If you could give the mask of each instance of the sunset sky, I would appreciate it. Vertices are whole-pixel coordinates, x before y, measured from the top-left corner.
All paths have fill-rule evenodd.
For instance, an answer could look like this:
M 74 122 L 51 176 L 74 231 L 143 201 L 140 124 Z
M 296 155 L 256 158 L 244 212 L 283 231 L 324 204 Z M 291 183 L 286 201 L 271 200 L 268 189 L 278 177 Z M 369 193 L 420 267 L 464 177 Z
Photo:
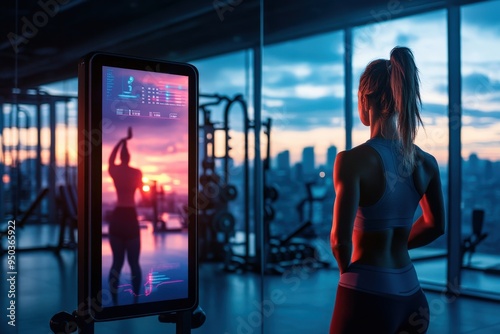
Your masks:
M 339 150 L 345 150 L 343 64 L 343 32 L 332 32 L 325 34 L 265 47 L 263 54 L 263 105 L 262 118 L 271 117 L 273 121 L 271 151 L 273 156 L 284 150 L 290 150 L 292 163 L 300 161 L 303 147 L 314 145 L 317 165 L 325 163 L 327 147 L 335 144 Z M 426 130 L 418 133 L 417 144 L 435 155 L 441 165 L 447 165 L 448 135 L 447 33 L 446 10 L 439 11 L 358 27 L 353 30 L 354 45 L 353 64 L 353 96 L 356 100 L 359 77 L 369 61 L 379 58 L 388 58 L 391 49 L 397 45 L 410 47 L 413 51 L 420 74 L 423 105 L 422 114 Z M 500 160 L 500 43 L 500 22 L 497 17 L 500 10 L 500 1 L 490 1 L 462 7 L 462 98 L 463 104 L 462 155 L 466 160 L 473 151 L 482 159 Z M 253 120 L 251 56 L 246 52 L 239 52 L 192 62 L 200 71 L 200 92 L 207 94 L 217 93 L 232 96 L 242 93 L 249 102 L 249 118 Z M 230 121 L 234 148 L 231 153 L 237 164 L 242 158 L 242 119 L 240 110 L 232 110 Z M 358 145 L 368 139 L 369 131 L 359 121 L 357 114 L 357 101 L 354 101 L 353 145 Z M 76 92 L 76 80 L 52 85 L 52 89 Z M 221 122 L 223 118 L 221 109 L 213 108 L 213 120 Z M 222 139 L 218 148 L 222 150 Z
M 131 157 L 130 166 L 141 170 L 143 177 L 150 181 L 156 181 L 158 187 L 162 187 L 166 192 L 173 191 L 182 194 L 187 194 L 188 176 L 188 140 L 187 93 L 188 77 L 140 71 L 111 68 L 104 68 L 103 72 L 111 75 L 103 75 L 103 117 L 106 121 L 106 126 L 103 125 L 103 146 L 102 150 L 103 164 L 103 202 L 113 201 L 115 197 L 115 189 L 111 178 L 108 172 L 108 164 L 110 155 L 113 148 L 122 138 L 126 137 L 128 128 L 132 128 L 132 138 L 126 142 Z M 145 113 L 161 111 L 178 112 L 178 118 L 173 119 L 153 117 L 118 116 L 116 113 L 118 109 L 130 109 Z M 128 92 L 128 79 L 131 75 L 134 79 L 132 93 L 140 98 L 123 98 L 124 92 Z M 180 107 L 162 104 L 160 103 L 185 104 Z M 115 164 L 120 164 L 120 150 L 116 157 Z M 156 90 L 156 93 L 143 93 L 148 90 Z M 174 98 L 177 102 L 168 102 Z M 140 196 L 138 191 L 135 196 Z
M 147 177 L 151 181 L 156 180 L 158 185 L 169 191 L 174 190 L 178 193 L 187 193 L 188 176 L 187 169 L 188 164 L 187 161 L 188 152 L 187 143 L 187 133 L 181 133 L 180 128 L 173 126 L 167 126 L 161 123 L 155 128 L 148 124 L 141 124 L 134 119 L 117 127 L 113 134 L 103 139 L 103 202 L 108 202 L 114 200 L 115 196 L 115 189 L 108 172 L 108 158 L 114 146 L 121 138 L 126 136 L 128 126 L 133 125 L 134 137 L 128 141 L 127 146 L 131 156 L 130 166 L 141 170 L 143 177 Z M 166 122 L 175 123 L 180 126 L 179 121 L 161 120 Z M 118 152 L 116 163 L 120 163 L 120 153 Z M 137 191 L 136 196 L 140 196 Z
M 263 118 L 269 116 L 273 118 L 272 143 L 272 156 L 284 150 L 290 150 L 292 162 L 300 161 L 303 147 L 315 146 L 317 165 L 326 162 L 326 148 L 333 144 L 341 150 L 345 148 L 343 65 L 343 32 L 334 32 L 266 47 L 263 53 Z M 446 11 L 440 11 L 354 28 L 353 33 L 354 44 L 353 65 L 353 97 L 357 99 L 357 88 L 360 75 L 370 61 L 379 58 L 388 58 L 391 49 L 397 45 L 410 47 L 413 51 L 420 74 L 423 104 L 422 115 L 426 129 L 419 132 L 417 144 L 433 153 L 441 164 L 447 164 L 448 132 L 447 106 L 448 102 L 447 37 Z M 496 13 L 500 13 L 500 0 L 476 5 L 466 6 L 462 8 L 462 93 L 463 107 L 462 154 L 465 159 L 473 152 L 486 159 L 500 160 L 500 64 L 500 23 Z M 193 62 L 200 71 L 201 91 L 208 93 L 222 93 L 230 95 L 247 92 L 247 72 L 245 68 L 245 53 L 232 54 Z M 354 101 L 354 111 L 353 146 L 368 140 L 369 132 L 359 121 L 357 114 L 357 101 Z M 242 123 L 235 111 L 234 128 Z

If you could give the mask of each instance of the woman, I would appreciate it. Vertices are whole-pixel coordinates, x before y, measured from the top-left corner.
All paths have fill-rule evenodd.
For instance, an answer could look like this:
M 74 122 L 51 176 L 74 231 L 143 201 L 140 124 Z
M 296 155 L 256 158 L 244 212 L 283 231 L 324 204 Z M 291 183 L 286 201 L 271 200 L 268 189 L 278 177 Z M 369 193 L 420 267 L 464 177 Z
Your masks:
M 444 233 L 444 207 L 438 165 L 434 157 L 414 145 L 418 123 L 422 124 L 419 111 L 421 105 L 418 73 L 411 50 L 405 47 L 396 47 L 391 52 L 389 60 L 379 59 L 369 63 L 360 79 L 358 98 L 358 109 L 361 122 L 370 128 L 370 138 L 367 142 L 352 149 L 338 153 L 334 168 L 334 182 L 336 193 L 331 239 L 331 246 L 341 274 L 329 333 L 423 333 L 427 331 L 429 316 L 427 303 L 408 253 L 408 249 L 427 245 Z M 423 213 L 417 221 L 413 223 L 413 217 L 419 203 Z
M 110 221 L 109 230 L 109 240 L 113 255 L 113 260 L 109 275 L 109 284 L 114 304 L 117 304 L 117 297 L 120 275 L 126 254 L 132 275 L 132 284 L 134 295 L 134 302 L 136 302 L 139 294 L 142 277 L 139 261 L 140 249 L 140 233 L 135 204 L 134 196 L 136 189 L 140 188 L 142 184 L 142 174 L 140 170 L 129 166 L 130 158 L 130 154 L 127 147 L 127 140 L 131 139 L 133 131 L 129 128 L 127 137 L 119 141 L 115 146 L 109 157 L 109 166 L 108 170 L 110 175 L 113 180 L 117 195 L 117 203 Z M 118 151 L 121 146 L 120 156 L 121 164 L 116 164 L 115 162 Z

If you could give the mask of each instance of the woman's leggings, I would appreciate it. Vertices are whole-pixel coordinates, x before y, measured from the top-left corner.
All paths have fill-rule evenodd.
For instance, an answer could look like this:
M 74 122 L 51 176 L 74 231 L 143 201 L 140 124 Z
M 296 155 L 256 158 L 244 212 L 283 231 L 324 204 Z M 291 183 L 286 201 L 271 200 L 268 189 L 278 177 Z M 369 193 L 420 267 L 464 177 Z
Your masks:
M 381 270 L 374 267 L 360 266 L 362 267 L 349 268 L 341 277 L 337 291 L 335 306 L 330 327 L 330 334 L 356 334 L 360 333 L 381 334 L 421 334 L 427 332 L 429 321 L 429 309 L 427 300 L 419 285 L 415 288 L 408 290 L 408 283 L 413 286 L 416 275 L 412 266 L 400 272 L 393 270 Z M 392 284 L 387 286 L 382 290 L 374 291 L 377 280 L 380 284 L 383 277 Z M 399 291 L 411 291 L 404 293 L 394 293 L 394 287 Z M 358 289 L 355 285 L 360 285 Z
M 116 302 L 116 295 L 118 291 L 118 286 L 120 277 L 120 273 L 123 266 L 126 254 L 131 271 L 133 292 L 137 295 L 140 293 L 140 287 L 142 279 L 141 269 L 139 264 L 140 244 L 140 238 L 138 237 L 130 240 L 124 239 L 114 236 L 109 236 L 109 240 L 113 255 L 113 260 L 109 275 L 109 281 L 111 293 L 115 302 Z

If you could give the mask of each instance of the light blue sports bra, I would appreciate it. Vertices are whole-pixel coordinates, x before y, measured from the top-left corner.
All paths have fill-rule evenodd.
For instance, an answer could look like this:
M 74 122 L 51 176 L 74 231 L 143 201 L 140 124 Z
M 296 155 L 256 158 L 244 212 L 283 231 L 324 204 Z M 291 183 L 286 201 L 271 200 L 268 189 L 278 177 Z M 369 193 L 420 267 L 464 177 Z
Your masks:
M 391 140 L 380 138 L 372 138 L 365 143 L 371 147 L 378 153 L 382 161 L 385 179 L 385 189 L 380 199 L 373 205 L 358 208 L 354 224 L 354 228 L 359 230 L 370 231 L 383 230 L 398 227 L 411 227 L 413 223 L 413 218 L 417 207 L 421 198 L 415 187 L 412 174 L 405 173 L 402 167 L 402 155 L 400 151 L 400 143 L 395 140 Z

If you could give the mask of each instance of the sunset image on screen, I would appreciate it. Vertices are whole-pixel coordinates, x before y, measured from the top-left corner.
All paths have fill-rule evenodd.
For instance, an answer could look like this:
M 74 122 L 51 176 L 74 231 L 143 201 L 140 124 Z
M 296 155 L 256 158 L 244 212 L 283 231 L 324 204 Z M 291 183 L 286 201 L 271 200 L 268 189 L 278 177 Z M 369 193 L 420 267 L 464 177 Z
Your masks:
M 102 287 L 110 291 L 110 300 L 103 300 L 104 306 L 120 305 L 185 298 L 187 294 L 188 248 L 186 209 L 188 201 L 188 77 L 184 76 L 109 67 L 103 67 L 102 168 Z

